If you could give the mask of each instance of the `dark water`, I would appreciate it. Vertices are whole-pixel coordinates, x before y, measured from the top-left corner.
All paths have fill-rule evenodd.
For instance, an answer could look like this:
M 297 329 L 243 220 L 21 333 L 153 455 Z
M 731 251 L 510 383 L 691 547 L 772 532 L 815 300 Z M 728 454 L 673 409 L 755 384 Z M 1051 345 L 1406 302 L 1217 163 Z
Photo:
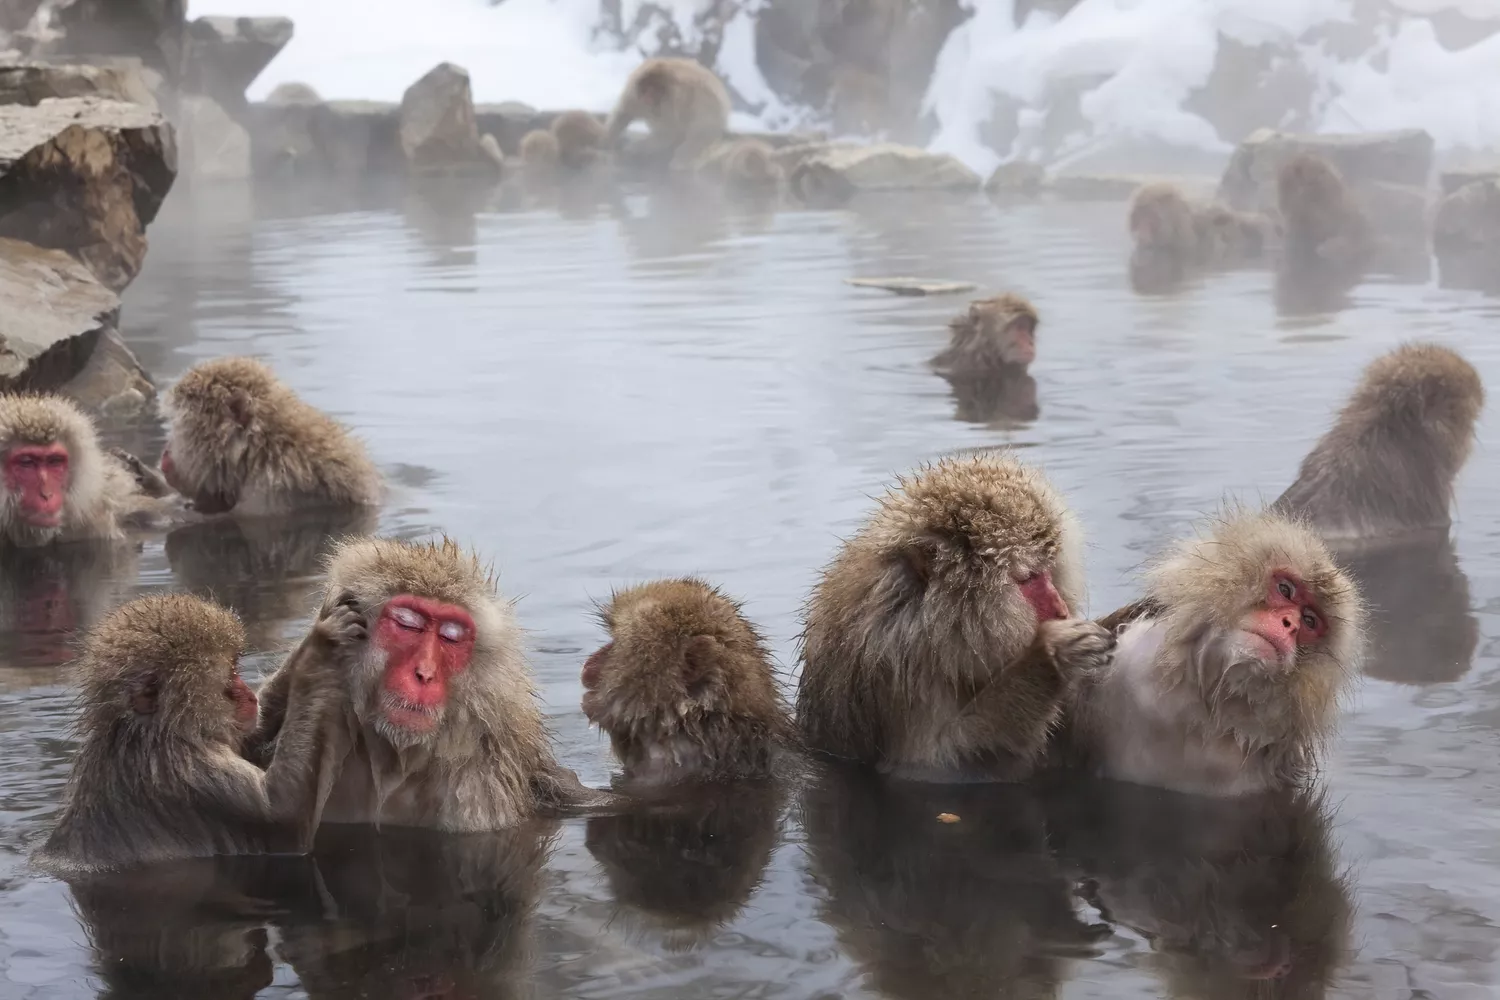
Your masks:
M 531 637 L 532 660 L 563 759 L 593 784 L 608 780 L 608 750 L 578 712 L 578 666 L 600 638 L 588 611 L 613 586 L 666 574 L 703 573 L 743 598 L 791 673 L 797 610 L 819 568 L 892 474 L 950 451 L 1010 444 L 1045 467 L 1088 527 L 1092 610 L 1102 612 L 1130 597 L 1132 573 L 1163 540 L 1226 497 L 1274 498 L 1366 361 L 1406 337 L 1433 337 L 1458 348 L 1500 386 L 1500 303 L 1430 285 L 1365 283 L 1337 316 L 1279 320 L 1265 273 L 1226 275 L 1165 298 L 1140 298 L 1127 289 L 1121 205 L 996 206 L 891 201 L 856 212 L 729 212 L 708 202 L 635 196 L 609 207 L 540 208 L 452 192 L 288 208 L 272 193 L 182 191 L 153 230 L 149 266 L 126 296 L 126 336 L 163 383 L 197 359 L 230 352 L 263 355 L 305 397 L 357 427 L 398 488 L 378 528 L 411 537 L 443 529 L 493 559 Z M 8 570 L 0 614 L 0 996 L 657 997 L 1492 997 L 1500 945 L 1500 701 L 1494 633 L 1500 632 L 1500 491 L 1485 423 L 1460 487 L 1453 547 L 1404 553 L 1376 568 L 1383 653 L 1359 685 L 1328 768 L 1323 803 L 1217 806 L 1115 787 L 896 791 L 823 774 L 803 793 L 754 788 L 664 814 L 561 824 L 486 838 L 344 837 L 314 861 L 206 863 L 77 894 L 25 871 L 24 854 L 45 831 L 66 777 L 68 697 L 60 669 L 75 629 L 141 589 L 183 586 L 214 592 L 247 616 L 260 670 L 305 624 L 325 524 L 174 535 L 123 557 L 48 558 Z M 925 366 L 962 298 L 906 299 L 846 286 L 842 278 L 883 273 L 955 278 L 1028 294 L 1043 314 L 1034 380 L 987 407 L 955 397 Z M 156 431 L 133 428 L 122 439 L 149 448 Z

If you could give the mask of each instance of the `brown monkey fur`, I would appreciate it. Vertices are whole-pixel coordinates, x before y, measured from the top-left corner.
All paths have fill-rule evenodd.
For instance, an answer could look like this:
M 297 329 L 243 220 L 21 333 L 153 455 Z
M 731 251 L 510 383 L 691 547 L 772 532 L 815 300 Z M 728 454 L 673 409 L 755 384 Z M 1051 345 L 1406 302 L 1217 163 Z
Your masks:
M 784 181 L 784 173 L 773 149 L 765 141 L 749 138 L 740 138 L 727 143 L 712 151 L 704 161 L 703 172 L 720 183 L 730 192 L 747 195 L 776 194 Z
M 690 58 L 650 58 L 630 74 L 606 127 L 607 143 L 617 145 L 624 132 L 634 121 L 645 120 L 650 127 L 653 146 L 673 168 L 687 168 L 726 132 L 731 107 L 728 94 L 723 84 L 712 71 Z
M 112 541 L 123 539 L 125 527 L 150 525 L 169 518 L 169 508 L 144 492 L 121 457 L 101 449 L 93 422 L 73 402 L 52 395 L 0 395 L 0 458 L 14 446 L 62 444 L 69 453 L 69 479 L 60 522 L 56 527 L 39 527 L 27 523 L 19 517 L 16 495 L 0 484 L 0 540 L 18 548 L 92 539 Z
M 1326 541 L 1335 542 L 1376 539 L 1448 526 L 1455 478 L 1471 452 L 1476 422 L 1486 397 L 1478 371 L 1458 353 L 1433 343 L 1407 343 L 1379 357 L 1369 365 L 1329 431 L 1324 434 L 1301 463 L 1297 479 L 1273 505 L 1276 509 L 1303 517 Z
M 552 130 L 535 129 L 525 134 L 520 142 L 520 155 L 523 167 L 529 173 L 539 177 L 549 176 L 557 170 L 561 158 L 560 145 Z
M 305 819 L 314 831 L 321 821 L 432 828 L 450 832 L 488 831 L 513 826 L 545 810 L 570 805 L 603 805 L 614 798 L 585 788 L 554 760 L 510 603 L 497 595 L 492 575 L 453 542 L 421 543 L 365 538 L 342 542 L 331 555 L 321 617 L 344 625 L 332 645 L 318 645 L 315 630 L 263 686 L 262 724 L 251 743 L 273 751 L 271 769 L 288 768 L 300 789 L 315 788 L 315 804 Z M 461 606 L 473 617 L 474 643 L 466 670 L 448 680 L 448 695 L 434 728 L 426 734 L 394 729 L 380 708 L 386 656 L 371 640 L 372 629 L 387 602 L 403 594 Z M 287 686 L 301 683 L 307 693 L 302 702 Z
M 1135 246 L 1132 262 L 1133 268 L 1165 267 L 1169 265 L 1183 271 L 1229 267 L 1261 259 L 1267 251 L 1272 230 L 1272 223 L 1263 216 L 1236 211 L 1216 202 L 1190 200 L 1174 185 L 1164 182 L 1145 185 L 1135 193 L 1129 209 L 1128 224 Z
M 558 161 L 561 167 L 568 170 L 581 170 L 592 166 L 600 157 L 606 138 L 606 127 L 594 114 L 580 110 L 570 110 L 562 113 L 552 122 L 550 130 L 556 141 L 558 150 Z
M 1020 295 L 1007 294 L 971 302 L 966 312 L 949 323 L 951 344 L 932 360 L 932 365 L 940 373 L 956 377 L 1000 374 L 1005 371 L 1024 371 L 1035 358 L 1035 338 L 1038 316 L 1033 306 Z
M 687 779 L 755 778 L 771 775 L 777 749 L 789 739 L 788 717 L 762 637 L 744 617 L 738 604 L 700 579 L 659 580 L 616 592 L 599 613 L 610 640 L 585 663 L 583 711 L 608 736 L 629 783 L 655 784 Z
M 986 777 L 1011 778 L 1026 774 L 1040 761 L 1077 677 L 1107 663 L 1114 637 L 1094 623 L 1073 618 L 1084 595 L 1079 530 L 1060 496 L 1041 474 L 1006 456 L 946 459 L 899 482 L 823 573 L 807 607 L 796 718 L 807 747 L 915 778 L 977 771 Z M 1049 587 L 1063 617 L 1044 619 L 1023 588 L 1039 583 Z
M 347 507 L 379 504 L 383 488 L 381 478 L 359 441 L 338 422 L 300 399 L 263 364 L 251 358 L 231 357 L 202 362 L 189 369 L 164 397 L 170 427 L 162 466 L 169 482 L 203 513 L 281 514 L 302 507 Z
M 245 638 L 239 619 L 221 607 L 184 594 L 138 598 L 111 613 L 87 635 L 79 663 L 82 709 L 76 728 L 81 742 L 67 786 L 63 811 L 38 858 L 50 866 L 73 870 L 267 850 L 273 837 L 266 775 L 239 755 L 244 730 L 231 692 Z M 240 681 L 244 697 L 254 700 Z
M 1076 757 L 1104 776 L 1191 793 L 1231 796 L 1297 788 L 1309 777 L 1336 725 L 1340 701 L 1358 670 L 1365 643 L 1363 602 L 1353 581 L 1336 565 L 1330 552 L 1307 526 L 1276 513 L 1229 510 L 1195 537 L 1180 542 L 1149 570 L 1145 599 L 1101 621 L 1120 636 L 1109 668 L 1081 684 L 1066 743 Z M 1288 573 L 1300 581 L 1300 592 L 1311 595 L 1325 632 L 1274 660 L 1247 638 L 1247 617 L 1270 613 L 1266 595 L 1278 575 Z
M 1294 156 L 1281 166 L 1277 179 L 1278 209 L 1285 228 L 1281 272 L 1284 277 L 1293 282 L 1346 280 L 1355 281 L 1368 263 L 1374 246 L 1369 220 L 1336 168 L 1326 160 L 1314 154 L 1305 153 Z

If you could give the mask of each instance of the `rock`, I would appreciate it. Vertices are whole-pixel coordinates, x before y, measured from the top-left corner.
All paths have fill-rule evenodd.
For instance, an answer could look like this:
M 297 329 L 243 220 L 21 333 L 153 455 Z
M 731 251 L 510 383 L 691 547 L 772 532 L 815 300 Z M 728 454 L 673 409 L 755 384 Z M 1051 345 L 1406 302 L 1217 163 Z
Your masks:
M 1045 171 L 1040 165 L 1025 161 L 1015 161 L 998 166 L 985 183 L 985 191 L 992 195 L 1019 195 L 1027 197 L 1033 197 L 1041 193 L 1046 183 Z
M 212 16 L 198 18 L 188 25 L 180 86 L 185 93 L 207 95 L 232 115 L 241 116 L 246 106 L 245 91 L 277 54 L 291 41 L 294 31 L 293 21 L 284 17 L 235 17 Z
M 70 4 L 59 7 L 54 16 L 54 27 L 62 34 L 53 51 L 65 55 L 125 55 L 138 57 L 148 66 L 159 71 L 170 81 L 178 81 L 186 38 L 186 0 L 73 0 Z
M 119 312 L 119 297 L 100 283 L 88 269 L 64 252 L 40 248 L 17 240 L 0 238 L 0 391 L 52 390 L 81 374 L 104 333 L 115 329 Z
M 1293 156 L 1305 152 L 1317 153 L 1332 162 L 1350 183 L 1379 182 L 1425 187 L 1432 168 L 1434 141 L 1427 132 L 1415 129 L 1392 132 L 1351 135 L 1299 135 L 1263 129 L 1252 134 L 1237 148 L 1219 184 L 1218 197 L 1232 208 L 1245 211 L 1269 211 L 1276 207 L 1276 177 L 1281 165 Z
M 827 145 L 820 150 L 804 152 L 797 146 L 783 152 L 798 161 L 790 176 L 791 189 L 809 203 L 839 203 L 858 193 L 901 191 L 978 191 L 981 178 L 956 158 L 946 154 L 933 154 L 917 148 L 888 144 L 868 146 Z
M 909 277 L 884 277 L 880 278 L 844 278 L 845 283 L 855 286 L 881 289 L 902 296 L 921 296 L 955 294 L 972 291 L 978 287 L 975 283 Z
M 108 66 L 30 62 L 0 66 L 0 104 L 20 104 L 32 106 L 51 98 L 96 97 L 139 104 L 154 110 L 159 106 L 139 60 L 122 60 L 123 65 Z
M 441 63 L 408 88 L 401 101 L 399 139 L 409 170 L 415 173 L 470 173 L 493 172 L 493 163 L 481 148 L 473 103 L 469 76 L 466 70 L 451 63 Z
M 266 99 L 266 103 L 273 106 L 290 105 L 312 105 L 324 103 L 321 97 L 314 88 L 307 84 L 299 82 L 284 82 L 273 89 Z
M 26 28 L 42 4 L 42 0 L 0 0 L 0 41 L 6 33 L 19 31 Z
M 534 129 L 547 129 L 561 111 L 540 112 L 529 105 L 519 102 L 506 102 L 498 104 L 482 104 L 475 107 L 476 128 L 480 133 L 493 135 L 506 155 L 518 155 L 520 142 L 526 133 Z
M 1052 174 L 1046 180 L 1046 191 L 1059 199 L 1073 201 L 1129 201 L 1140 187 L 1150 183 L 1167 182 L 1176 186 L 1190 197 L 1212 197 L 1216 181 L 1211 177 L 1173 176 L 1145 174 Z
M 281 176 L 345 175 L 399 170 L 405 164 L 399 141 L 399 108 L 395 104 L 360 101 L 337 101 L 325 103 L 271 102 L 252 105 L 248 114 L 255 172 L 260 175 Z
M 1473 167 L 1444 171 L 1439 176 L 1440 191 L 1443 196 L 1451 195 L 1468 184 L 1481 181 L 1500 180 L 1500 165 L 1485 167 Z
M 1489 291 L 1500 289 L 1500 179 L 1474 181 L 1462 187 L 1442 200 L 1434 216 L 1433 243 L 1443 284 L 1450 287 L 1478 288 Z
M 1372 227 L 1377 234 L 1408 241 L 1415 240 L 1421 241 L 1425 247 L 1431 214 L 1431 200 L 1427 186 L 1370 181 L 1351 185 L 1353 193 L 1371 221 Z
M 117 291 L 128 285 L 142 266 L 147 245 L 144 229 L 155 217 L 175 178 L 177 154 L 174 132 L 160 114 L 138 105 L 92 98 L 48 99 L 34 108 L 16 105 L 0 106 L 0 237 L 23 239 L 42 247 L 65 250 L 84 262 L 107 287 Z
M 87 362 L 79 373 L 57 387 L 56 391 L 71 398 L 86 409 L 111 416 L 135 416 L 146 410 L 157 394 L 156 388 L 134 355 L 126 345 L 116 329 L 109 327 L 104 330 Z
M 199 95 L 185 95 L 180 99 L 177 116 L 182 173 L 191 179 L 210 181 L 248 179 L 251 175 L 252 148 L 249 133 L 210 97 Z

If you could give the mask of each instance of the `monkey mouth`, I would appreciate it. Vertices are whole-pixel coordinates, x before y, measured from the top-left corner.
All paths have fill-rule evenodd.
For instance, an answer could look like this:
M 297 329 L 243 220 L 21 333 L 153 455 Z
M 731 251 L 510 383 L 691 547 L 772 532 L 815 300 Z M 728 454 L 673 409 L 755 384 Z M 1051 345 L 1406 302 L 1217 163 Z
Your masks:
M 47 529 L 60 527 L 62 520 L 61 510 L 55 511 L 24 511 L 21 518 L 31 527 Z
M 1252 630 L 1247 633 L 1253 639 L 1253 644 L 1264 660 L 1280 664 L 1287 661 L 1293 652 L 1293 645 L 1287 636 L 1278 634 Z
M 382 700 L 381 711 L 386 722 L 399 729 L 415 733 L 427 733 L 436 729 L 442 717 L 441 707 L 435 706 L 425 706 L 411 702 L 403 698 L 387 694 Z

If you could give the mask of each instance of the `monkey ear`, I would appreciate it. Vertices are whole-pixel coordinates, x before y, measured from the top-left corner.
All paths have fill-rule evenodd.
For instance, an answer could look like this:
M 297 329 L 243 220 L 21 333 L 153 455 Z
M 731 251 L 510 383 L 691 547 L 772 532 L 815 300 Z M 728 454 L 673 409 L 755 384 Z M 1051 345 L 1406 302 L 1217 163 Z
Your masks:
M 132 710 L 139 715 L 149 715 L 157 712 L 159 695 L 159 685 L 157 677 L 153 674 L 145 677 L 131 685 L 130 696 L 130 702 Z
M 709 635 L 698 635 L 690 639 L 684 650 L 682 671 L 684 683 L 690 693 L 697 694 L 711 680 L 715 667 L 715 661 L 719 652 L 719 642 Z
M 229 396 L 228 405 L 232 419 L 242 427 L 248 426 L 253 418 L 253 401 L 248 394 L 240 390 L 236 390 Z

